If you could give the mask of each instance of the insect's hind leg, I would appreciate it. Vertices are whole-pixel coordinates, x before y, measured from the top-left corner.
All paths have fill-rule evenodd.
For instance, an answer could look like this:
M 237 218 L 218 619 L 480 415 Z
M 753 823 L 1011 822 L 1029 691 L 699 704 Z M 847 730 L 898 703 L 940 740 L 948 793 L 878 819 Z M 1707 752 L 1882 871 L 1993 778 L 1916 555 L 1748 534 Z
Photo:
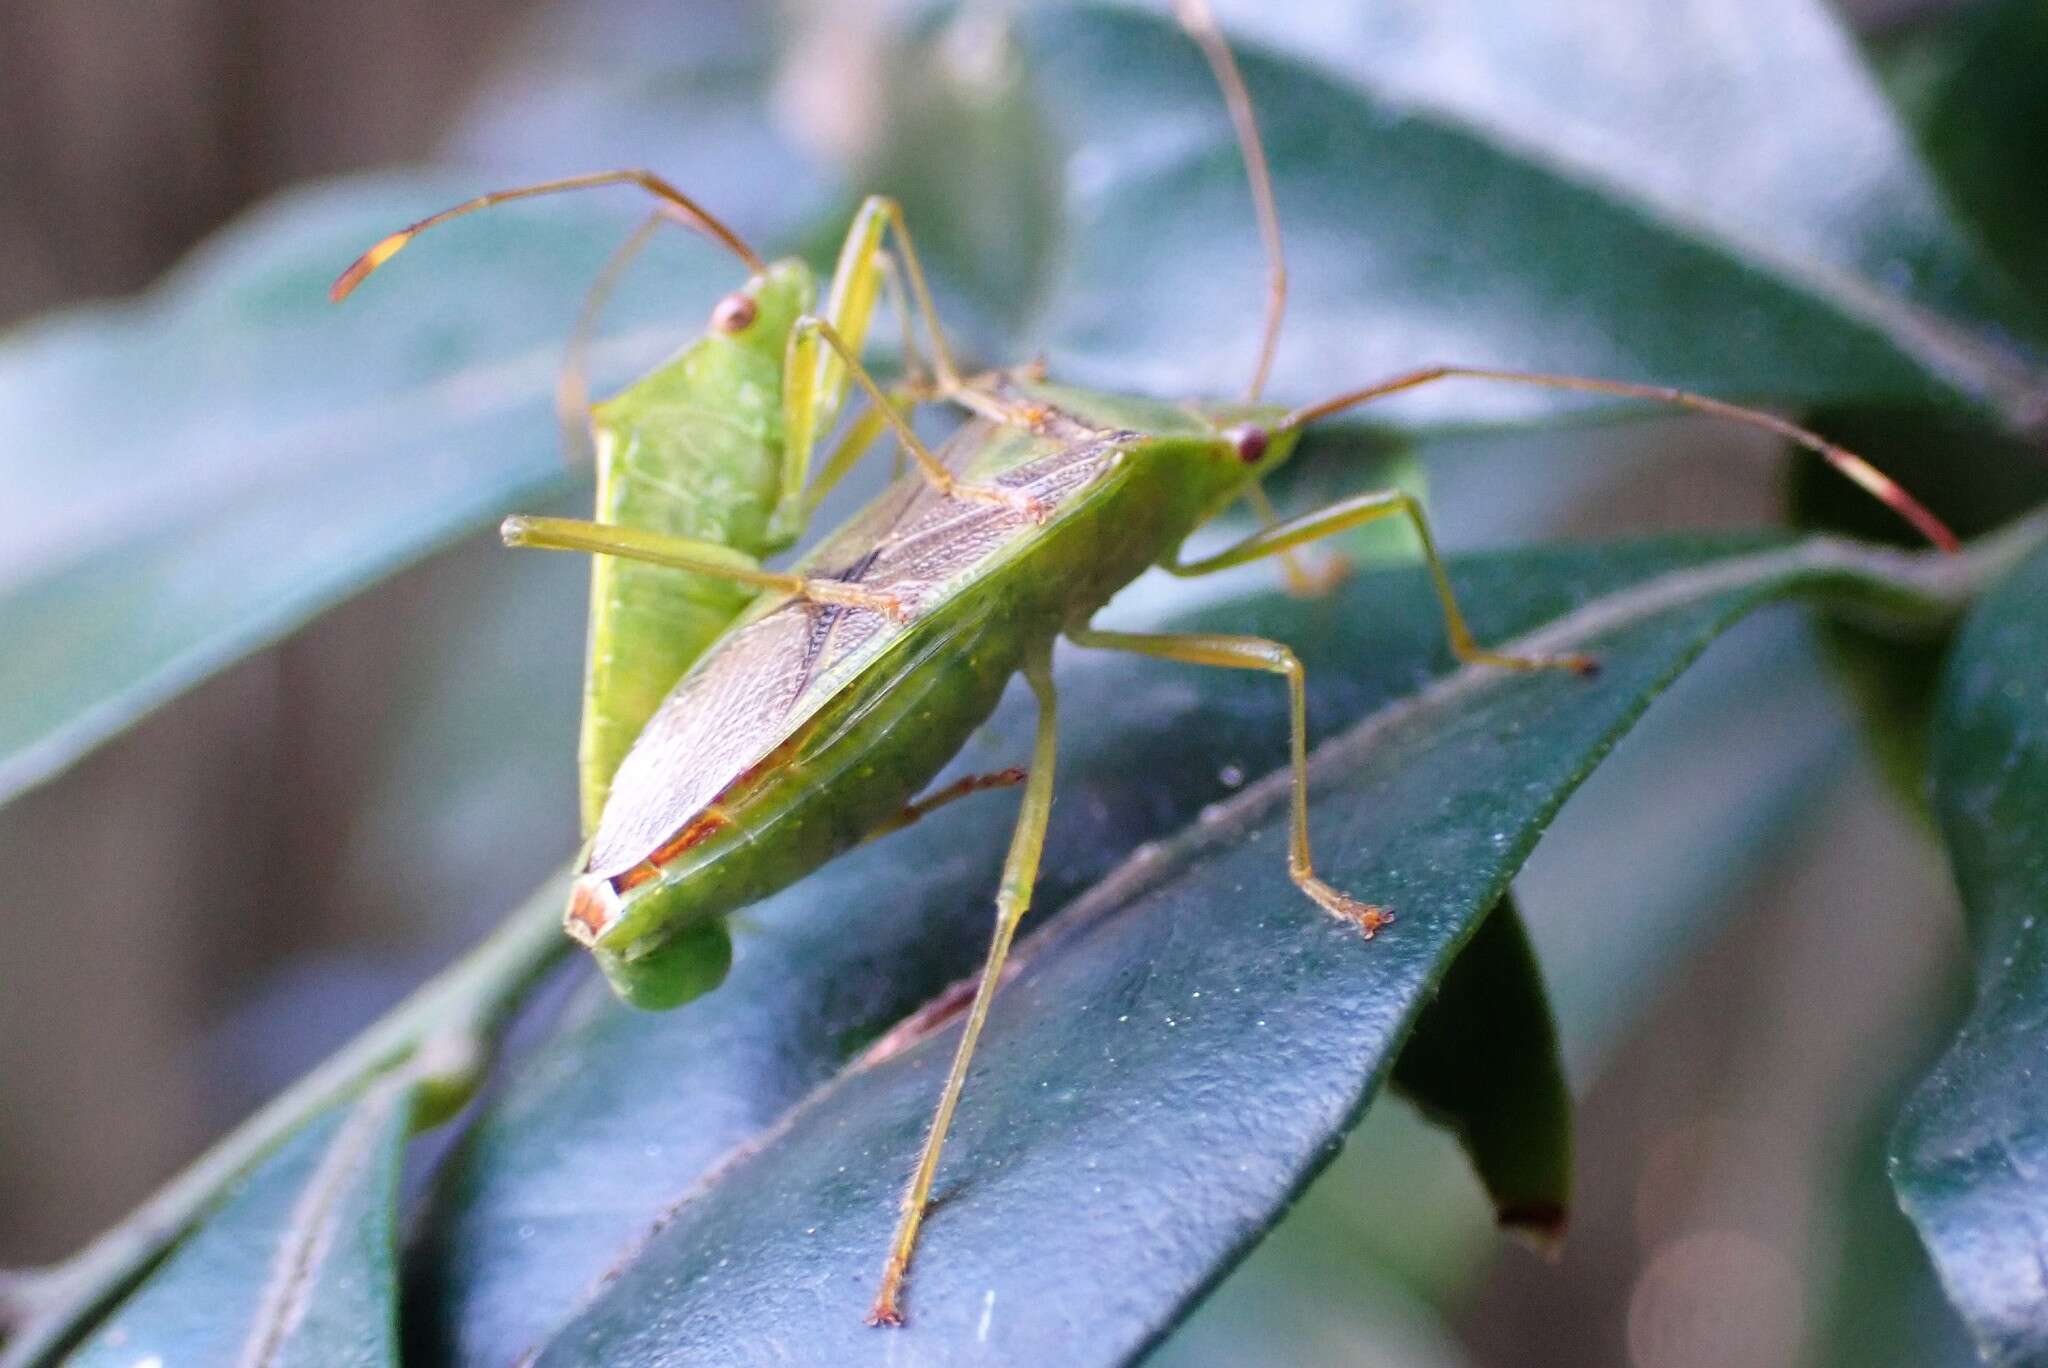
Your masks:
M 868 1318 L 873 1325 L 901 1325 L 900 1293 L 921 1226 L 940 1155 L 991 1002 L 1003 979 L 1003 968 L 1018 926 L 1028 909 L 1039 866 L 1051 804 L 1056 746 L 1056 698 L 1051 674 L 1049 650 L 1041 650 L 1024 668 L 1039 707 L 1037 732 L 1017 822 L 1002 873 L 998 894 L 995 932 L 939 1102 L 913 1177 L 904 1195 L 899 1222 L 884 1269 L 882 1281 Z
M 1026 782 L 1029 773 L 1024 767 L 1011 767 L 997 771 L 966 775 L 905 805 L 900 812 L 869 833 L 865 840 L 873 840 L 915 824 L 936 811 L 971 795 L 989 790 L 1019 786 Z
M 1595 673 L 1598 662 L 1585 655 L 1539 656 L 1511 655 L 1480 647 L 1462 612 L 1419 501 L 1406 491 L 1386 490 L 1357 495 L 1260 530 L 1213 555 L 1191 562 L 1172 560 L 1162 566 L 1172 574 L 1192 578 L 1283 553 L 1302 544 L 1390 516 L 1405 516 L 1415 530 L 1443 617 L 1452 653 L 1461 662 L 1518 670 L 1563 669 L 1582 674 Z
M 508 546 L 610 555 L 646 562 L 768 591 L 786 593 L 817 602 L 878 612 L 900 622 L 911 619 L 909 607 L 897 596 L 837 580 L 819 579 L 764 569 L 754 557 L 717 543 L 672 536 L 629 526 L 574 519 L 514 515 L 501 524 L 501 537 Z
M 1138 634 L 1081 629 L 1068 633 L 1069 639 L 1083 647 L 1120 651 L 1196 665 L 1268 672 L 1283 676 L 1288 688 L 1290 719 L 1291 808 L 1288 866 L 1290 877 L 1312 900 L 1336 917 L 1352 923 L 1369 939 L 1392 920 L 1390 912 L 1342 893 L 1314 874 L 1308 832 L 1308 804 L 1305 671 L 1297 656 L 1284 644 L 1256 637 L 1216 634 Z

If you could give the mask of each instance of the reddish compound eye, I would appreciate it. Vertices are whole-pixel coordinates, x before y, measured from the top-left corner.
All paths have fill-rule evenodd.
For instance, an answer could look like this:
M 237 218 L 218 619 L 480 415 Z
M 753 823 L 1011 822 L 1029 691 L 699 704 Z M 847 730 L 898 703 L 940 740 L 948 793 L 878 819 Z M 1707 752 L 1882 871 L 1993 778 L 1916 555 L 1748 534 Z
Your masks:
M 754 322 L 758 313 L 758 307 L 752 297 L 742 292 L 736 292 L 723 297 L 711 313 L 710 324 L 713 329 L 726 334 L 736 334 L 744 330 Z
M 1229 430 L 1223 435 L 1233 445 L 1240 460 L 1246 464 L 1256 464 L 1268 450 L 1269 435 L 1263 428 L 1256 425 L 1244 425 Z

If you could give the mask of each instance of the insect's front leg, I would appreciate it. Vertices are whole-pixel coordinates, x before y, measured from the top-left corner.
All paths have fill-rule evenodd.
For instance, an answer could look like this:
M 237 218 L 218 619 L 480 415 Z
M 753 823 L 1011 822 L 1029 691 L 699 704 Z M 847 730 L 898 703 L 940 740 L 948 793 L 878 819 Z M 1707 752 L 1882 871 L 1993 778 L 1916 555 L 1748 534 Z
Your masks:
M 883 389 L 860 364 L 852 348 L 827 319 L 804 316 L 792 328 L 786 372 L 792 377 L 815 373 L 815 361 L 822 348 L 839 357 L 856 383 L 865 391 L 874 408 L 892 428 L 927 483 L 949 498 L 986 503 L 1008 508 L 1041 523 L 1051 512 L 1042 500 L 1022 491 L 960 480 L 920 438 Z M 798 447 L 815 441 L 815 427 L 792 429 L 786 416 L 784 438 L 793 457 L 807 467 L 811 453 Z
M 628 558 L 773 592 L 786 593 L 817 602 L 878 612 L 902 623 L 912 619 L 912 609 L 896 595 L 837 580 L 807 578 L 796 574 L 767 570 L 754 557 L 717 543 L 671 536 L 629 526 L 574 519 L 514 515 L 503 522 L 500 533 L 507 546 L 582 552 Z
M 1353 569 L 1350 558 L 1339 552 L 1326 553 L 1323 565 L 1311 570 L 1292 547 L 1276 554 L 1281 564 L 1288 593 L 1301 597 L 1316 597 L 1334 588 L 1348 578 Z M 1270 529 L 1282 520 L 1260 484 L 1255 482 L 1245 487 L 1244 500 L 1263 528 Z

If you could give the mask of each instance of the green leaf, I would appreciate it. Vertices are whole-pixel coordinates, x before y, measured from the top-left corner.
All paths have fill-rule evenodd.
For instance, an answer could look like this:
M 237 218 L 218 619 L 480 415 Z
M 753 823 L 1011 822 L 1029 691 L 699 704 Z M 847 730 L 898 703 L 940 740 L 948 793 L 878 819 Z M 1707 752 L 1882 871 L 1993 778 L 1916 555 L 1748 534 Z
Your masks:
M 2048 453 L 2037 439 L 2001 431 L 1976 415 L 1911 405 L 1865 404 L 1825 407 L 1807 415 L 1804 421 L 1867 458 L 1909 490 L 1923 491 L 1932 509 L 1963 538 L 1982 534 L 2048 502 Z M 1916 808 L 1924 807 L 1931 712 L 1944 654 L 1940 641 L 1906 646 L 1874 638 L 1848 623 L 1829 623 L 1825 635 L 1830 655 L 1866 722 L 1864 736 L 1896 790 Z M 1915 545 L 1914 535 L 1893 513 L 1819 461 L 1798 460 L 1788 467 L 1792 519 L 1797 525 L 1898 544 Z
M 0 498 L 12 529 L 0 549 L 0 637 L 21 644 L 0 659 L 0 800 L 48 777 L 153 707 L 369 584 L 468 532 L 571 486 L 550 404 L 555 371 L 588 282 L 643 208 L 624 193 L 505 208 L 435 231 L 338 308 L 325 295 L 338 270 L 391 228 L 511 178 L 564 167 L 493 122 L 486 111 L 462 138 L 496 167 L 336 182 L 279 198 L 212 240 L 157 288 L 134 302 L 85 309 L 18 329 L 0 340 Z M 668 112 L 668 143 L 609 142 L 687 183 L 718 187 L 744 178 L 729 154 L 746 153 L 746 232 L 772 246 L 823 198 L 824 175 L 765 127 L 762 63 L 702 79 L 685 71 L 616 95 L 638 97 L 645 131 L 656 107 Z M 621 336 L 598 353 L 601 385 L 687 338 L 737 266 L 680 233 L 642 260 L 609 319 Z M 716 143 L 674 133 L 688 112 L 721 138 Z M 759 194 L 761 182 L 815 187 L 811 193 Z M 549 126 L 530 106 L 521 112 L 529 131 Z M 569 94 L 588 103 L 597 93 L 569 82 Z
M 271 1368 L 363 1368 L 397 1364 L 396 1204 L 400 1168 L 416 1090 L 406 1079 L 392 1079 L 310 1121 L 228 1189 L 220 1207 L 94 1334 L 69 1361 L 85 1368 L 131 1368 L 138 1364 L 245 1363 Z
M 677 1205 L 539 1360 L 653 1362 L 770 1348 L 757 1327 L 833 1362 L 1125 1362 L 1157 1340 L 1273 1219 L 1357 1115 L 1447 964 L 1497 898 L 1556 807 L 1659 689 L 1730 623 L 1758 604 L 1798 593 L 1838 593 L 1916 613 L 1939 610 L 1914 592 L 1904 566 L 1826 542 L 1766 550 L 1657 574 L 1575 612 L 1529 640 L 1547 649 L 1595 648 L 1606 662 L 1599 680 L 1461 673 L 1364 722 L 1319 752 L 1317 823 L 1326 877 L 1394 907 L 1404 921 L 1370 945 L 1314 910 L 1285 877 L 1285 778 L 1248 788 L 1162 850 L 1128 864 L 1039 930 L 985 1037 L 913 1278 L 907 1331 L 881 1338 L 860 1323 L 902 1176 L 921 1137 L 951 1032 L 820 1086 Z M 1547 567 L 1524 559 L 1521 575 L 1538 580 Z M 1939 579 L 1958 569 L 1919 562 Z M 1610 568 L 1630 558 L 1608 547 Z
M 1289 639 L 1307 662 L 1318 728 L 1375 717 L 1318 765 L 1329 779 L 1372 754 L 1370 773 L 1324 791 L 1314 820 L 1322 859 L 1342 885 L 1386 899 L 1404 919 L 1371 946 L 1327 923 L 1287 883 L 1270 781 L 1224 802 L 1219 813 L 1074 902 L 1134 844 L 1168 831 L 1283 755 L 1278 692 L 1156 662 L 1076 660 L 1063 674 L 1063 766 L 1040 906 L 1068 905 L 998 1009 L 948 1163 L 903 1338 L 876 1338 L 858 1323 L 945 1042 L 928 1042 L 871 1069 L 844 1067 L 877 1034 L 974 966 L 988 930 L 987 898 L 1013 807 L 976 800 L 848 857 L 742 917 L 734 975 L 722 989 L 666 1017 L 636 1015 L 590 992 L 484 1116 L 427 1226 L 418 1305 L 427 1342 L 461 1362 L 512 1359 L 593 1288 L 608 1289 L 554 1348 L 572 1354 L 603 1347 L 630 1362 L 766 1343 L 747 1326 L 773 1325 L 836 1362 L 887 1352 L 966 1361 L 990 1285 L 999 1288 L 990 1344 L 1013 1362 L 1059 1326 L 1085 1326 L 1094 1361 L 1117 1361 L 1156 1337 L 1239 1256 L 1331 1149 L 1405 1034 L 1410 1018 L 1564 795 L 1662 684 L 1733 617 L 1781 594 L 1963 574 L 1963 564 L 1869 557 L 1826 542 L 1764 550 L 1751 538 L 1473 557 L 1457 573 L 1481 634 L 1497 640 L 1569 613 L 1567 631 L 1598 634 L 1610 668 L 1599 680 L 1453 678 L 1376 715 L 1446 666 L 1439 618 L 1417 574 L 1364 575 L 1325 601 L 1264 597 L 1205 611 L 1197 621 Z M 1029 727 L 1028 705 L 1004 710 L 961 762 L 980 769 L 1015 760 Z M 1117 1279 L 1101 1278 L 1101 1240 L 1150 1211 L 1166 1222 L 1135 1264 L 1120 1251 Z M 1156 882 L 1145 904 L 1102 916 L 1136 885 Z
M 2048 1055 L 2048 683 L 2048 555 L 2036 554 L 1969 616 L 1952 653 L 1936 708 L 1933 759 L 1935 806 L 1973 929 L 1978 998 L 1953 1043 L 1908 1103 L 1892 1144 L 1893 1179 L 1902 1203 L 1926 1242 L 1945 1287 L 1989 1362 L 2032 1365 L 2048 1357 L 2048 1192 L 2038 1180 L 2048 1156 L 2048 1104 L 2035 1082 Z
M 1472 124 L 1371 71 L 1343 78 L 1252 47 L 1239 53 L 1271 154 L 1294 287 L 1272 392 L 1292 400 L 1319 398 L 1436 360 L 1655 380 L 1717 393 L 1806 403 L 1874 398 L 2021 409 L 2030 379 L 2014 359 L 1876 277 L 1856 278 L 1833 262 L 1752 241 L 1740 228 L 1684 217 L 1601 166 L 1576 167 L 1547 154 L 1544 116 Z M 1033 12 L 1021 29 L 1046 120 L 1069 153 L 1062 267 L 1034 331 L 1049 343 L 1054 373 L 1075 382 L 1172 394 L 1237 392 L 1249 377 L 1265 280 L 1242 169 L 1213 80 L 1190 43 L 1155 16 L 1082 6 Z M 1432 387 L 1387 403 L 1388 421 L 1420 423 L 1528 418 L 1557 410 L 1556 394 L 1470 382 Z M 1699 166 L 1675 157 L 1660 167 L 1664 183 L 1721 174 L 1716 202 L 1746 197 L 1756 205 L 1744 222 L 1776 211 L 1725 159 Z M 1512 37 L 1517 53 L 1555 51 L 1552 85 L 1581 79 L 1569 29 L 1537 23 Z M 1966 267 L 1940 221 L 1876 233 L 1899 252 L 1921 251 L 1948 271 Z M 1839 168 L 1797 148 L 1763 170 L 1772 188 L 1831 177 Z M 1897 141 L 1885 106 L 1869 91 L 1839 113 L 1882 121 L 1871 138 Z M 1648 120 L 1672 92 L 1652 86 L 1628 116 Z M 1662 62 L 1690 60 L 1678 36 Z
M 1429 109 L 1529 154 L 1576 180 L 1605 185 L 1658 218 L 1736 245 L 1766 263 L 1831 278 L 1835 290 L 1871 288 L 1937 314 L 2039 329 L 2042 319 L 1980 253 L 1968 225 L 1958 225 L 1837 8 L 1820 0 L 1736 0 L 1633 6 L 1525 6 L 1506 0 L 1445 0 L 1425 6 L 1273 6 L 1254 0 L 1216 0 L 1224 20 L 1403 105 Z
M 379 1113 L 375 1097 L 393 1095 L 410 1125 L 423 1128 L 442 1123 L 474 1095 L 481 1071 L 510 1013 L 527 997 L 540 973 L 560 958 L 568 944 L 559 929 L 567 879 L 547 881 L 489 937 L 215 1144 L 122 1222 L 57 1266 L 0 1279 L 0 1309 L 6 1335 L 0 1361 L 12 1368 L 46 1364 L 94 1325 L 110 1303 L 135 1287 L 158 1261 L 217 1207 L 216 1215 L 274 1212 L 282 1188 L 299 1183 L 309 1149 L 340 1142 L 340 1116 L 366 1128 Z M 256 1257 L 233 1243 L 209 1243 L 213 1227 L 205 1226 L 186 1248 L 203 1251 L 167 1264 L 205 1272 L 220 1260 Z M 302 1239 L 305 1229 L 277 1231 L 298 1250 L 291 1260 L 301 1268 L 328 1256 Z M 336 1158 L 338 1191 L 367 1171 Z M 305 1208 L 314 1223 L 331 1207 L 323 1195 Z M 240 1186 L 252 1199 L 246 1211 L 231 1194 Z M 196 1317 L 186 1325 L 195 1334 L 208 1332 Z M 360 1207 L 364 1220 L 377 1219 L 377 1207 Z M 173 1296 L 167 1313 L 175 1319 L 180 1298 Z
M 2048 189 L 2039 173 L 2038 152 L 2048 137 L 2048 87 L 2040 78 L 2048 58 L 2048 12 L 2032 0 L 1991 0 L 1952 14 L 1924 53 L 1926 90 L 1922 93 L 1921 136 L 1927 157 L 1952 199 L 1995 255 L 2030 292 L 2037 305 L 2048 302 L 2048 247 L 2040 228 L 2048 213 Z
M 1562 1238 L 1568 1221 L 1572 1170 L 1571 1102 L 1554 1022 L 1535 953 L 1511 896 L 1483 920 L 1442 978 L 1435 997 L 1422 1007 L 1393 1067 L 1391 1085 L 1456 1135 L 1486 1188 L 1500 1224 L 1547 1246 Z

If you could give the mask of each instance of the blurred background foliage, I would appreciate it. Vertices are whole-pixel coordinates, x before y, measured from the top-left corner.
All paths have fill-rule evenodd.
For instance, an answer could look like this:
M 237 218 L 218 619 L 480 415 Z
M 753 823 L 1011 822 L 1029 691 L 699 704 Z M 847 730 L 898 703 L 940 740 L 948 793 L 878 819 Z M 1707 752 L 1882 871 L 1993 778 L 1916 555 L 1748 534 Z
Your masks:
M 1935 1364 L 1970 1360 L 1879 1163 L 1886 1127 L 1963 1002 L 1962 926 L 1947 871 L 1914 793 L 1915 763 L 1873 746 L 1837 679 L 1855 643 L 1784 608 L 1738 628 L 1674 689 L 1568 807 L 1516 884 L 1554 998 L 1579 1116 L 1579 1209 L 1556 1259 L 1501 1242 L 1453 1144 L 1386 1099 L 1293 1213 L 1156 1356 L 1174 1364 Z M 143 661 L 121 710 L 171 700 L 103 746 L 19 761 L 27 793 L 1 810 L 0 1263 L 51 1261 L 117 1219 L 173 1170 L 487 928 L 556 866 L 574 830 L 572 759 L 584 572 L 572 558 L 503 555 L 477 527 L 515 500 L 576 502 L 552 455 L 544 364 L 496 377 L 531 400 L 491 419 L 508 439 L 452 472 L 402 459 L 334 475 L 375 495 L 416 476 L 423 513 L 364 563 L 399 566 L 422 544 L 444 547 L 292 630 L 334 588 L 309 569 L 287 605 L 203 662 Z M 237 231 L 235 279 L 278 291 L 318 288 L 293 262 L 250 276 L 265 231 L 325 234 L 334 267 L 393 221 L 484 185 L 608 164 L 657 166 L 760 240 L 803 238 L 859 185 L 899 192 L 944 277 L 947 315 L 988 352 L 1019 332 L 1054 341 L 1081 379 L 1202 389 L 1237 373 L 1231 315 L 1091 320 L 1087 282 L 1117 268 L 1061 238 L 1105 167 L 1040 164 L 1006 119 L 961 120 L 945 82 L 886 81 L 884 9 L 711 1 L 292 8 L 188 0 L 143 10 L 93 3 L 0 11 L 0 316 L 15 318 L 141 288 L 244 207 L 297 180 L 399 163 L 435 169 L 299 193 Z M 1833 50 L 1825 10 L 1728 5 L 1641 6 L 1647 29 L 1766 15 L 1817 70 L 1750 73 L 1751 122 L 1666 100 L 1672 122 L 1628 121 L 1570 63 L 1529 61 L 1534 78 L 1428 83 L 1429 27 L 1479 21 L 1489 6 L 1218 6 L 1246 34 L 1374 81 L 1392 103 L 1436 97 L 1466 126 L 1499 129 L 1540 110 L 1541 156 L 1586 156 L 1669 212 L 1698 211 L 1771 263 L 1797 253 L 1825 298 L 1850 276 L 1880 278 L 1902 298 L 2020 335 L 2043 305 L 2039 179 L 2011 175 L 2012 139 L 2043 143 L 2048 81 L 1989 55 L 2023 52 L 2038 6 L 1851 5 L 1855 49 Z M 1783 516 L 1783 454 L 1725 429 L 1670 419 L 1508 436 L 1473 426 L 1536 411 L 1487 398 L 1413 419 L 1443 539 L 1464 548 L 1635 530 L 1754 526 Z M 565 332 L 580 286 L 636 206 L 558 204 L 484 250 L 411 261 L 458 310 L 419 346 L 537 348 Z M 1660 177 L 1726 118 L 1742 129 L 1868 117 L 1823 103 L 1890 100 L 1940 178 L 1883 197 L 1895 222 L 1844 224 L 1849 192 L 1774 198 L 1801 157 L 1734 137 L 1694 183 Z M 156 516 L 176 530 L 177 489 L 138 512 L 95 502 L 94 446 L 177 413 L 175 331 L 163 392 L 80 415 L 69 463 L 11 449 L 1 486 L 33 519 L 0 572 L 30 576 Z M 1172 302 L 1174 273 L 1258 281 L 1242 226 L 1208 235 L 1212 214 L 1239 213 L 1234 173 L 1159 186 L 1159 220 L 1106 239 L 1150 241 Z M 616 312 L 613 380 L 694 324 L 717 287 L 684 244 L 662 246 Z M 1471 299 L 1433 301 L 1426 280 L 1383 282 L 1403 319 L 1438 311 L 1444 332 L 1390 329 L 1348 363 L 1388 369 L 1453 351 L 1460 328 L 1529 326 Z M 373 403 L 422 359 L 381 352 L 374 302 L 298 352 L 274 342 L 276 372 L 326 365 Z M 1298 361 L 1360 316 L 1315 296 L 1342 251 L 1350 207 L 1295 214 Z M 1521 359 L 1567 369 L 1626 355 L 1591 303 L 1580 336 L 1529 337 Z M 940 39 L 971 88 L 1002 90 L 1016 58 L 957 25 Z M 1875 455 L 1907 457 L 1913 415 L 1869 426 Z M 1802 477 L 1796 504 L 1813 521 L 1840 516 Z M 176 269 L 186 289 L 204 285 L 217 244 Z M 2002 268 L 1961 279 L 1941 266 L 1983 251 Z M 1923 701 L 1864 697 L 1891 728 Z M 90 328 L 125 305 L 17 330 Z M 2003 486 L 1985 496 L 1997 514 L 2041 496 Z M 1952 202 L 1982 240 L 1944 241 Z M 1598 297 L 1600 258 L 1567 261 Z M 17 661 L 47 648 L 13 622 Z M 1587 30 L 1632 31 L 1585 4 Z

